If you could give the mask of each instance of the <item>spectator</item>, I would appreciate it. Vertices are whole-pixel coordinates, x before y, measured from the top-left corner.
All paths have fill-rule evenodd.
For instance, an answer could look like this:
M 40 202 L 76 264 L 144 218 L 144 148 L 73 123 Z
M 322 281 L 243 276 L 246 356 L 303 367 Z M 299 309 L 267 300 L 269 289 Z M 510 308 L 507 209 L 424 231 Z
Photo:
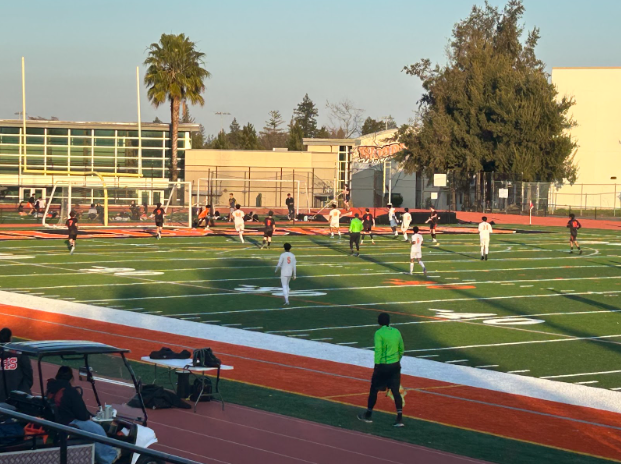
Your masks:
M 42 196 L 39 196 L 35 203 L 36 212 L 39 214 L 45 211 L 46 203 Z
M 23 354 L 15 355 L 4 353 L 2 356 L 2 365 L 3 379 L 0 379 L 0 402 L 4 402 L 11 391 L 15 390 L 24 392 L 30 394 L 33 383 L 33 372 L 29 357 Z M 0 345 L 10 343 L 12 338 L 12 331 L 8 328 L 4 328 L 0 330 Z
M 97 215 L 101 222 L 104 223 L 104 215 L 105 211 L 102 205 L 98 203 L 97 203 L 96 207 L 95 207 Z
M 132 201 L 130 205 L 130 211 L 131 219 L 134 220 L 140 220 L 140 208 L 137 206 L 135 201 Z
M 97 209 L 95 206 L 95 204 L 91 204 L 91 206 L 89 210 L 88 211 L 88 219 L 90 220 L 94 220 L 97 218 L 98 214 Z
M 82 430 L 102 436 L 106 437 L 107 435 L 102 426 L 91 420 L 91 414 L 87 409 L 81 394 L 73 385 L 74 378 L 72 368 L 68 366 L 61 366 L 58 371 L 54 379 L 49 379 L 47 383 L 47 388 L 46 395 L 47 399 L 56 405 L 56 421 L 61 424 L 74 426 Z M 110 446 L 99 443 L 95 443 L 95 456 L 97 464 L 112 464 L 118 459 L 121 450 Z
M 28 214 L 24 212 L 24 202 L 20 202 L 18 206 L 18 214 L 21 216 L 27 215 Z
M 34 195 L 31 195 L 28 200 L 29 212 L 28 214 L 31 215 L 35 212 L 35 200 Z

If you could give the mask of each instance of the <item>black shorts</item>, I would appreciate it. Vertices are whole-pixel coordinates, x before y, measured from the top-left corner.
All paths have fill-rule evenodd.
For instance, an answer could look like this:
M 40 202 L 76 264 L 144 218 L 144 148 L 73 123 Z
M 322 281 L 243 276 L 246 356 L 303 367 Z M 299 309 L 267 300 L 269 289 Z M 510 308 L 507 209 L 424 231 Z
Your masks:
M 163 225 L 164 221 L 162 220 L 155 220 L 155 223 L 156 227 L 163 227 Z
M 576 240 L 577 239 L 578 233 L 577 231 L 573 232 L 570 232 L 570 238 L 574 240 Z
M 265 229 L 264 232 L 264 237 L 272 237 L 273 235 L 274 230 L 272 229 Z
M 68 239 L 71 240 L 77 240 L 77 235 L 78 235 L 77 231 L 74 232 L 70 231 L 68 235 Z
M 394 388 L 399 389 L 400 385 L 400 380 L 401 366 L 399 362 L 391 364 L 376 364 L 373 373 L 371 381 L 371 388 L 377 390 L 382 391 Z
M 364 223 L 363 226 L 363 231 L 366 232 L 371 232 L 372 230 L 372 223 Z
M 431 223 L 430 226 L 430 230 L 435 230 L 437 228 L 437 224 L 433 223 Z
M 350 194 L 346 194 L 348 195 L 345 195 L 345 201 L 348 202 L 350 201 Z

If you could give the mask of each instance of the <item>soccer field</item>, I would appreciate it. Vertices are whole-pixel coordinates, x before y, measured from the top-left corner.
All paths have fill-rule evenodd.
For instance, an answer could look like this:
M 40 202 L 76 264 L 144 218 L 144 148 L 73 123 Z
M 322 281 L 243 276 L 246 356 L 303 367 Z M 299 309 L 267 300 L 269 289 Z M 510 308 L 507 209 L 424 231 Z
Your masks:
M 423 258 L 430 274 L 424 279 L 417 264 L 414 276 L 409 276 L 409 246 L 399 237 L 377 236 L 375 246 L 365 241 L 359 258 L 350 256 L 347 238 L 331 239 L 325 235 L 277 236 L 271 250 L 259 250 L 260 237 L 247 237 L 246 244 L 225 236 L 116 239 L 101 238 L 79 239 L 75 255 L 69 255 L 62 240 L 12 240 L 0 242 L 0 289 L 157 315 L 350 346 L 371 350 L 378 312 L 390 312 L 393 324 L 403 332 L 407 355 L 442 362 L 617 390 L 621 390 L 621 231 L 581 230 L 582 255 L 568 253 L 567 232 L 558 228 L 538 228 L 542 233 L 495 234 L 492 238 L 489 262 L 480 261 L 477 234 L 439 235 L 440 247 L 423 246 Z M 291 242 L 298 261 L 298 279 L 292 282 L 291 306 L 283 307 L 279 279 L 273 272 L 284 242 Z

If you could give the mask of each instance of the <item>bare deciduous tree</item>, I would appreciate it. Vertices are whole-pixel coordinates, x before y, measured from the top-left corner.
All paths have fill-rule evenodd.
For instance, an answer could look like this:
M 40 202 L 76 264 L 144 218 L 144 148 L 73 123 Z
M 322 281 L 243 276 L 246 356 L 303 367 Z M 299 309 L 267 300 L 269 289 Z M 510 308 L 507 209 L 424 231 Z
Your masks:
M 346 98 L 336 103 L 326 102 L 326 107 L 329 111 L 329 119 L 331 123 L 331 131 L 336 132 L 341 128 L 346 138 L 349 138 L 360 133 L 360 129 L 363 121 L 363 116 L 364 110 L 356 107 L 353 102 Z

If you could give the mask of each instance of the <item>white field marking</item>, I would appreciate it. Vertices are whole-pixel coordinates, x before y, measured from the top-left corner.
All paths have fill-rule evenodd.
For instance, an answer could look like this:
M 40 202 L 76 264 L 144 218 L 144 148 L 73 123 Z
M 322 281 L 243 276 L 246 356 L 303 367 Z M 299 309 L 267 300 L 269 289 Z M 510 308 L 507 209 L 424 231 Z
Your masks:
M 432 354 L 430 355 L 426 355 L 416 356 L 419 358 L 426 358 L 437 357 L 440 355 Z
M 157 311 L 149 311 L 142 314 L 160 314 L 164 311 L 159 311 L 159 310 Z
M 359 303 L 355 306 L 365 307 L 376 306 L 417 304 L 461 302 L 468 301 L 481 301 L 503 299 L 513 299 L 559 297 L 564 296 L 595 295 L 612 296 L 621 293 L 621 291 L 589 291 L 585 292 L 578 292 L 571 294 L 545 294 L 504 296 L 492 297 L 458 298 L 429 300 L 390 302 Z M 256 312 L 262 312 L 285 311 L 302 309 L 331 308 L 350 308 L 351 304 L 343 304 L 331 305 L 327 304 L 325 305 L 317 305 L 297 306 L 282 308 L 272 308 L 252 309 L 228 311 L 195 313 L 187 313 L 190 314 L 205 315 L 230 314 Z M 574 313 L 549 313 L 537 315 L 537 316 L 546 315 L 580 314 L 588 314 L 601 312 L 605 313 L 612 312 L 620 312 L 616 310 L 605 310 L 601 311 L 593 311 Z M 415 321 L 403 324 L 429 323 L 434 322 L 451 322 L 449 321 Z M 352 326 L 352 328 L 363 327 L 367 326 Z M 527 317 L 532 315 L 524 315 Z
M 437 270 L 433 272 L 440 274 L 449 273 L 501 272 L 518 271 L 525 271 L 558 270 L 558 266 L 546 266 L 542 267 L 509 268 L 501 269 L 473 269 L 451 270 Z M 155 282 L 159 285 L 179 283 L 180 281 L 155 281 L 149 280 L 146 282 L 136 282 L 120 284 L 88 284 L 44 287 L 36 287 L 40 289 L 71 288 L 79 288 L 109 286 L 136 285 L 149 285 Z M 298 279 L 303 278 L 319 278 L 350 277 L 353 275 L 394 275 L 395 271 L 378 271 L 368 274 L 338 274 L 316 275 L 306 275 L 298 276 Z M 216 270 L 220 271 L 229 270 L 234 270 L 238 273 L 238 269 L 229 267 L 199 267 L 195 268 L 162 269 L 155 271 L 162 272 L 176 272 L 207 270 Z M 248 277 L 250 278 L 226 279 L 190 280 L 181 282 L 196 283 L 221 282 L 243 280 L 260 280 L 273 279 L 273 277 Z M 563 266 L 563 269 L 571 269 L 578 268 L 582 269 L 595 268 L 610 268 L 610 265 L 588 265 L 586 266 Z M 51 276 L 64 276 L 83 273 L 72 270 L 67 270 L 67 272 L 61 273 L 38 274 L 38 276 L 44 277 Z M 16 274 L 12 275 L 6 274 L 0 276 L 0 278 L 23 277 L 31 277 L 33 274 Z M 274 269 L 273 265 L 264 265 L 262 266 L 244 266 L 244 269 L 262 269 L 267 268 Z M 298 264 L 298 268 L 303 267 L 307 267 L 328 266 L 325 264 Z M 472 282 L 477 281 L 474 279 L 463 279 L 463 282 Z M 383 263 L 386 264 L 401 264 L 405 266 L 404 262 Z M 621 265 L 611 266 L 621 268 Z
M 243 330 L 258 330 L 264 328 L 262 327 L 244 327 Z
M 194 298 L 208 296 L 252 295 L 266 293 L 259 288 L 255 291 L 239 291 L 236 289 L 222 289 L 210 287 L 203 287 L 195 285 L 187 285 L 208 290 L 217 290 L 217 293 L 207 293 L 195 294 L 154 296 L 119 298 L 98 299 L 90 300 L 78 300 L 83 303 L 95 303 L 115 301 L 125 301 L 180 298 Z M 389 288 L 410 289 L 424 288 L 440 284 L 433 282 L 426 284 L 411 286 L 387 285 L 356 287 L 337 287 L 299 290 L 305 292 L 324 292 L 329 291 L 336 292 L 340 291 L 365 290 L 385 289 Z M 549 279 L 529 279 L 510 281 L 480 281 L 476 284 L 509 285 L 521 282 L 532 282 L 559 281 L 559 277 Z M 609 276 L 605 277 L 581 277 L 563 278 L 564 281 L 578 280 L 582 281 L 591 280 L 596 280 L 621 279 L 621 276 Z M 453 286 L 463 286 L 467 283 L 457 282 L 450 285 Z M 182 282 L 174 281 L 169 281 L 170 284 L 186 285 Z M 574 293 L 565 292 L 564 295 L 570 295 Z M 552 287 L 546 290 L 554 290 Z
M 331 340 L 334 338 L 319 338 L 315 339 L 311 339 L 311 341 L 322 341 Z
M 475 368 L 490 368 L 499 367 L 499 365 L 483 365 L 479 366 L 475 366 Z M 416 356 L 419 357 L 423 357 L 421 356 Z
M 223 327 L 238 326 L 243 325 L 240 323 L 231 323 L 227 324 L 222 324 Z
M 530 372 L 530 370 L 528 369 L 524 370 L 515 370 L 506 372 L 509 374 L 513 374 L 522 373 Z
M 289 337 L 306 337 L 310 335 L 307 334 L 296 334 L 292 335 L 286 335 Z
M 574 382 L 572 383 L 579 385 L 585 385 L 598 383 L 598 381 L 594 380 L 592 381 Z
M 354 345 L 359 343 L 357 342 L 340 342 L 336 344 L 340 345 Z
M 181 318 L 179 319 L 186 320 L 197 320 L 201 318 L 199 317 L 183 317 L 185 318 Z
M 609 374 L 620 373 L 621 371 L 621 370 L 612 370 L 612 371 L 590 372 L 586 373 L 568 374 L 561 375 L 547 376 L 543 376 L 538 378 L 545 379 L 550 379 L 565 378 L 582 376 L 593 375 L 600 375 Z
M 621 390 L 621 387 L 617 387 L 613 388 L 610 388 L 610 390 L 617 391 Z
M 534 287 L 532 286 L 534 285 L 522 285 L 519 287 L 524 288 Z
M 405 350 L 406 353 L 453 350 L 459 349 L 482 348 L 522 345 L 561 342 L 587 340 L 600 341 L 608 339 L 621 337 L 621 334 L 617 335 L 596 336 L 590 337 L 581 337 L 565 336 L 566 338 L 551 339 L 545 340 L 535 340 L 515 342 L 509 342 L 489 344 L 469 345 L 449 347 L 433 348 L 409 350 Z M 540 332 L 532 331 L 535 333 L 545 334 L 545 332 Z M 462 323 L 471 322 L 469 321 L 459 321 Z M 548 333 L 548 335 L 562 335 L 560 334 L 552 334 Z M 512 327 L 504 327 L 508 329 Z M 540 377 L 544 379 L 548 377 Z
M 448 364 L 455 363 L 459 363 L 466 362 L 469 360 L 467 359 L 460 359 L 458 360 L 453 360 L 445 361 L 445 363 L 450 363 Z

